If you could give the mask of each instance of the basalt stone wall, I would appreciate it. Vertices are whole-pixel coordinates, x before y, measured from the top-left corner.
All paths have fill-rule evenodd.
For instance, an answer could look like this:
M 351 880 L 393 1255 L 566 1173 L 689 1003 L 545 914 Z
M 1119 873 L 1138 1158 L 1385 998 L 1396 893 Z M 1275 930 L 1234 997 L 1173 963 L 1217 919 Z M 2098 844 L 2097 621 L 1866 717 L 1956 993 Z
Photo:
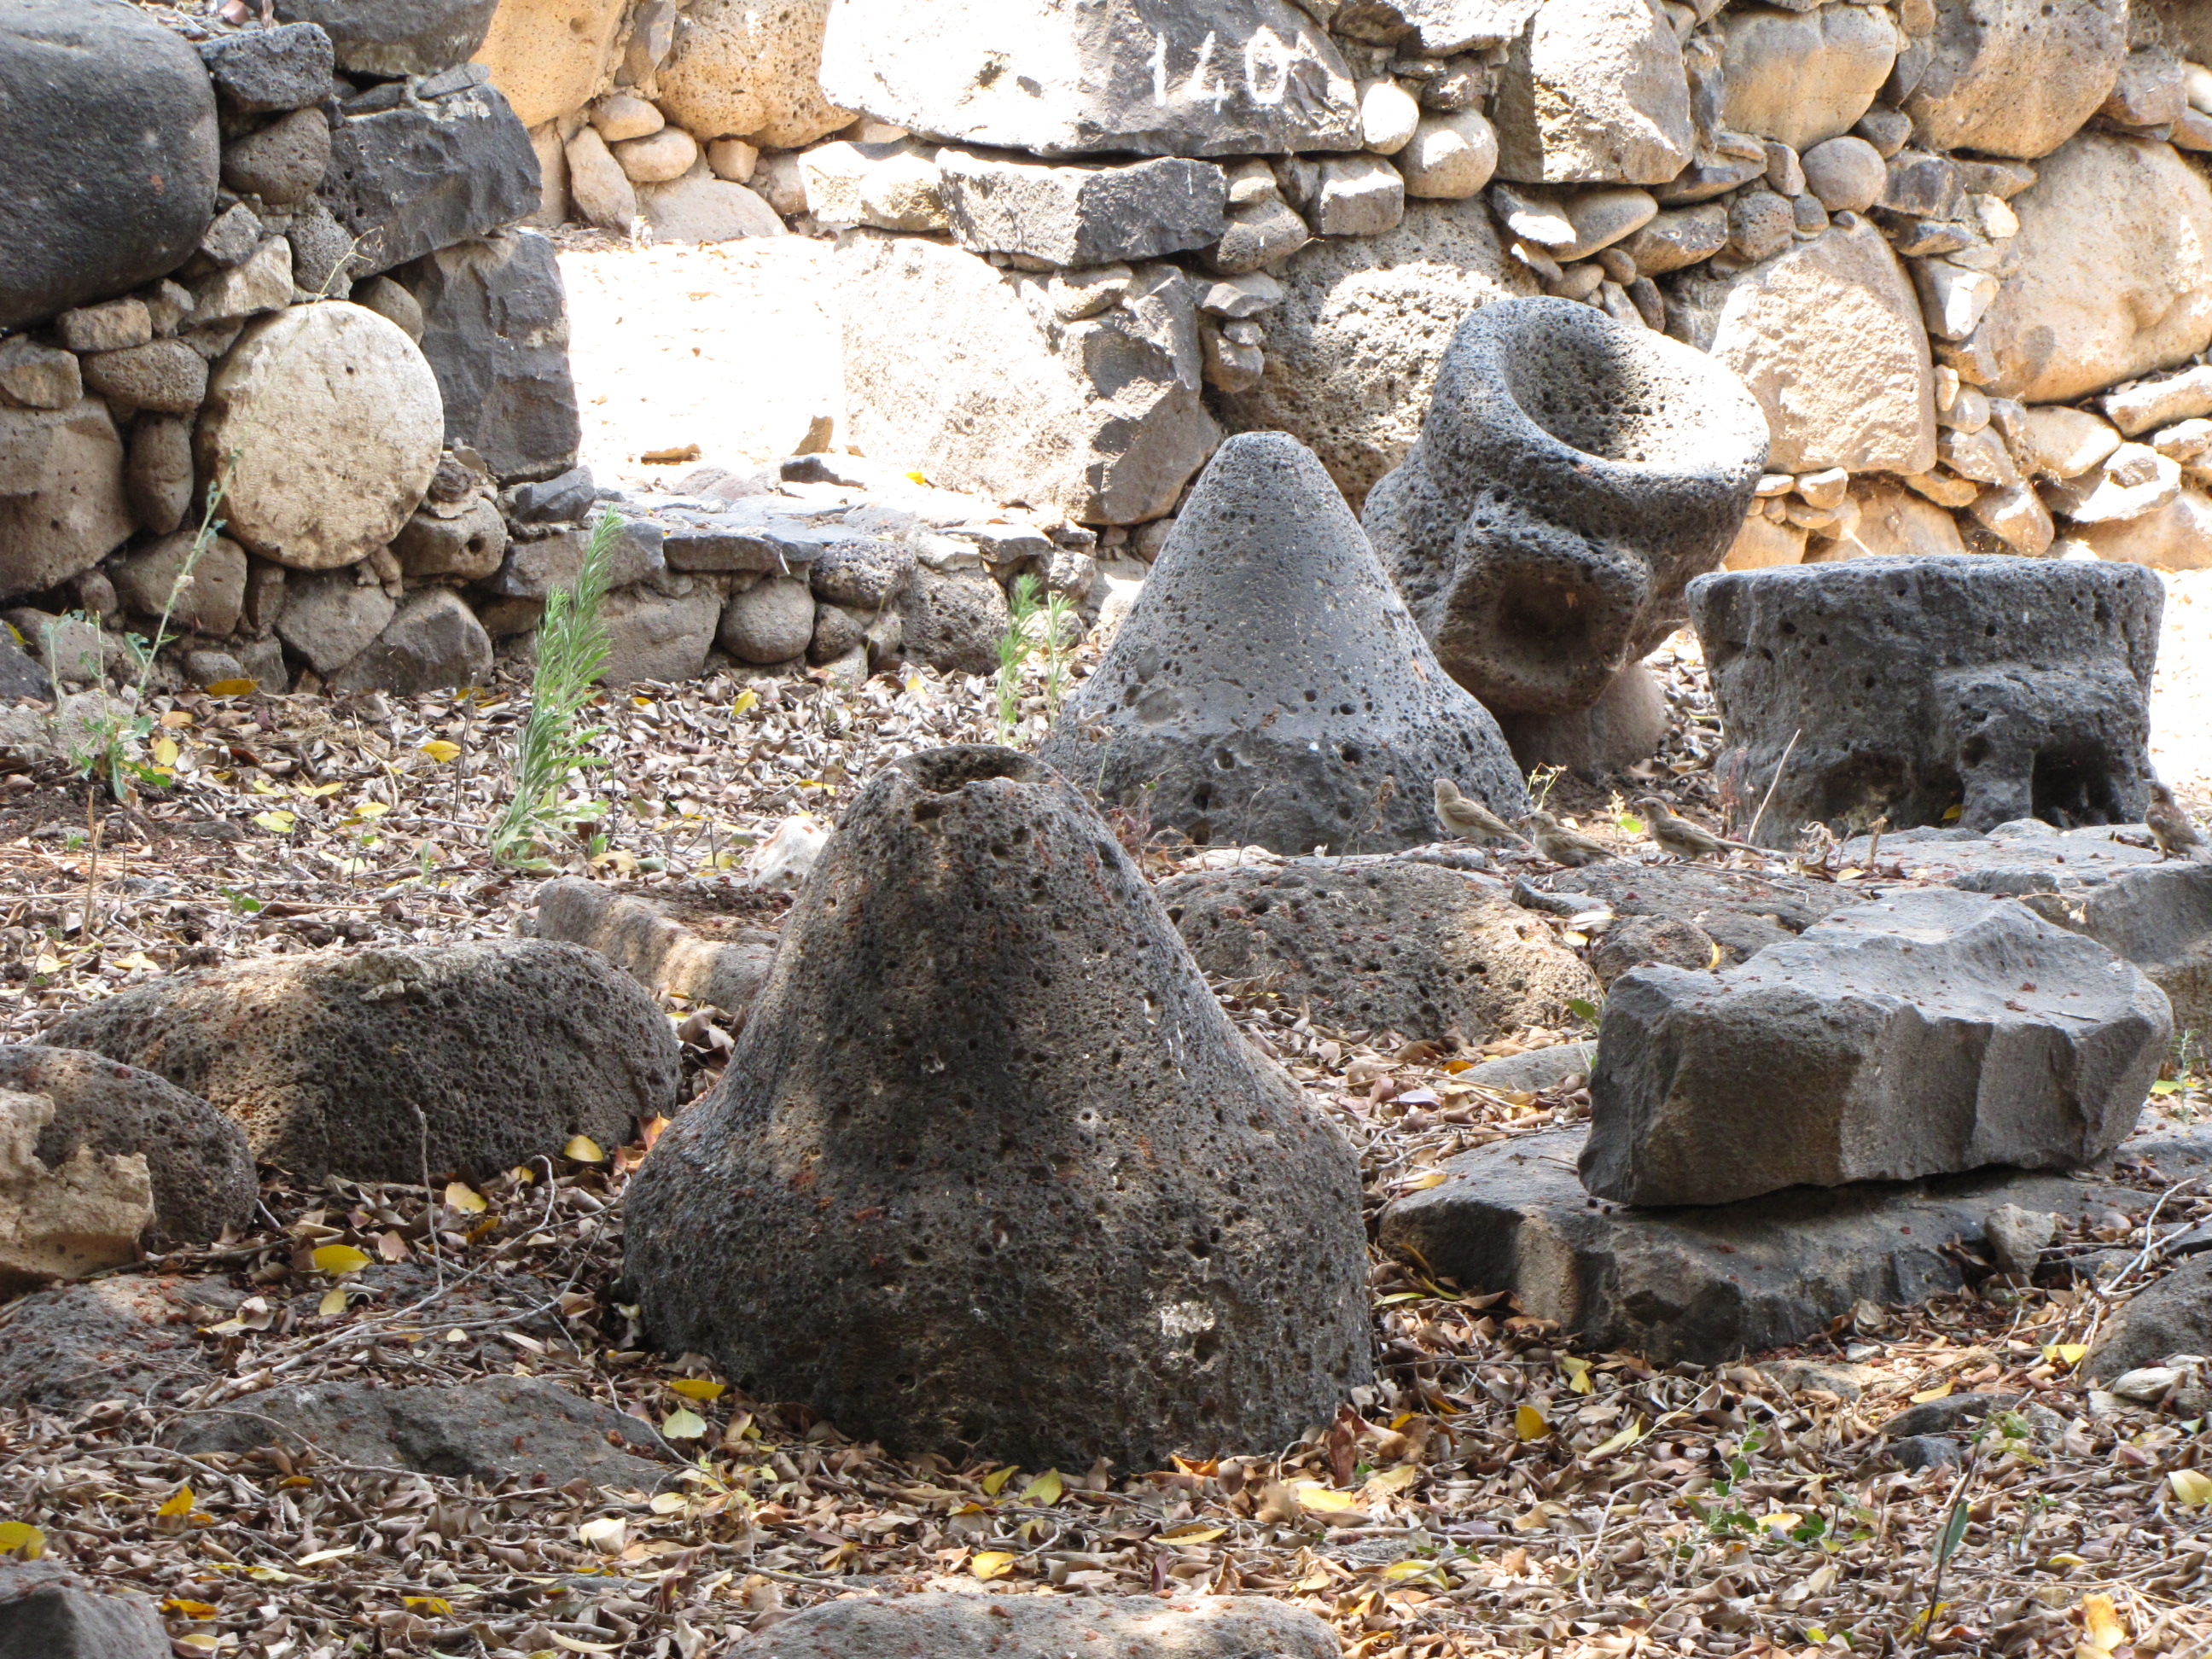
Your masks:
M 1772 469 L 1728 560 L 1732 567 L 1931 551 L 2092 556 L 2185 568 L 2212 561 L 2212 81 L 2181 9 L 2106 0 L 1131 0 L 1095 30 L 1054 0 L 970 0 L 921 8 L 889 0 L 503 0 L 483 58 L 550 161 L 544 212 L 683 240 L 790 233 L 838 236 L 854 442 L 951 485 L 1056 512 L 1097 531 L 1102 555 L 1145 559 L 1222 431 L 1279 428 L 1314 447 L 1353 503 L 1406 456 L 1450 335 L 1468 309 L 1507 295 L 1562 295 L 1707 349 L 1750 383 L 1771 424 Z
M 8 203 L 0 283 L 0 615 L 64 685 L 131 672 L 132 645 L 170 627 L 157 672 L 165 680 L 415 690 L 467 683 L 490 665 L 491 641 L 477 614 L 503 597 L 489 587 L 520 547 L 568 527 L 517 503 L 574 466 L 580 427 L 568 368 L 566 304 L 550 243 L 519 225 L 540 203 L 538 164 L 526 130 L 472 54 L 484 40 L 489 0 L 388 9 L 288 3 L 243 27 L 114 0 L 38 1 L 0 16 L 0 148 L 25 163 L 27 187 Z M 223 529 L 185 572 L 211 488 Z M 587 483 L 568 506 L 580 520 L 592 500 Z

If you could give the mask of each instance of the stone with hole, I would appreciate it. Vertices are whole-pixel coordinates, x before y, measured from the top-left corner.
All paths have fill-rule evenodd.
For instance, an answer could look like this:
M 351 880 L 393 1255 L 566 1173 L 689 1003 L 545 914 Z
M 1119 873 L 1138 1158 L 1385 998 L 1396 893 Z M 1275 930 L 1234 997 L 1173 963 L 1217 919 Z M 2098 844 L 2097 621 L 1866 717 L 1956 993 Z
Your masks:
M 1108 800 L 1203 844 L 1261 845 L 1285 854 L 1386 852 L 1434 840 L 1431 786 L 1439 775 L 1509 817 L 1526 809 L 1524 787 L 1491 716 L 1445 675 L 1317 459 L 1283 434 L 1244 434 L 1226 443 L 1194 489 L 1107 657 L 1064 706 L 1042 750 L 1047 759 Z
M 2101 562 L 1959 556 L 1875 559 L 1709 574 L 1691 587 L 1691 607 L 1729 743 L 1716 769 L 1749 799 L 1772 795 L 1756 837 L 1765 846 L 1789 848 L 1808 821 L 1856 834 L 1881 817 L 1895 830 L 1951 823 L 1974 831 L 2032 817 L 2064 826 L 2140 822 L 2148 800 L 2148 698 L 2164 594 L 2158 576 L 2140 566 Z
M 1548 731 L 1544 722 L 1584 718 L 1623 675 L 1681 622 L 1685 583 L 1721 562 L 1739 528 L 1767 456 L 1765 421 L 1741 381 L 1696 350 L 1569 300 L 1531 298 L 1486 307 L 1464 321 L 1446 353 L 1419 439 L 1408 457 L 1369 495 L 1364 521 L 1382 562 L 1445 670 L 1498 716 L 1522 766 L 1577 757 L 1573 733 Z M 1650 736 L 1650 723 L 1623 719 L 1622 727 Z
M 1143 878 L 1079 791 L 1042 763 L 1004 750 L 968 746 L 895 761 L 850 805 L 786 921 L 776 962 L 720 1086 L 661 1137 L 629 1189 L 625 1269 L 655 1341 L 711 1356 L 755 1397 L 804 1400 L 848 1432 L 903 1452 L 983 1453 L 1034 1467 L 1157 1467 L 1170 1454 L 1285 1443 L 1333 1415 L 1344 1391 L 1368 1376 L 1364 1249 L 1355 1162 L 1343 1140 L 1230 1025 Z

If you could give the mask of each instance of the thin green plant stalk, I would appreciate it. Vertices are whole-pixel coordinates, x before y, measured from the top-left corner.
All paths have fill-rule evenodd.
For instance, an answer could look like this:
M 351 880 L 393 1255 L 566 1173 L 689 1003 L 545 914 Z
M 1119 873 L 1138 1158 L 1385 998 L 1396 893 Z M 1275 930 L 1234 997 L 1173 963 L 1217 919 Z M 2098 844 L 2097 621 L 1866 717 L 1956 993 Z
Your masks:
M 1071 653 L 1068 639 L 1075 608 L 1064 592 L 1054 592 L 1049 595 L 1045 605 L 1047 670 L 1045 694 L 1048 720 L 1056 717 L 1066 694 Z
M 596 522 L 574 584 L 550 595 L 537 636 L 530 712 L 517 749 L 513 795 L 493 830 L 491 849 L 495 860 L 517 864 L 531 862 L 544 839 L 562 830 L 576 812 L 563 803 L 564 793 L 580 772 L 605 763 L 588 748 L 601 729 L 578 729 L 576 718 L 593 694 L 593 685 L 611 652 L 611 639 L 601 613 L 610 583 L 612 549 L 623 524 L 613 513 L 602 513 Z
M 1010 626 L 997 645 L 1000 666 L 996 680 L 996 711 L 1002 739 L 1012 742 L 1018 721 L 1022 668 L 1035 645 L 1027 633 L 1027 623 L 1037 613 L 1037 579 L 1026 573 L 1016 578 L 1009 595 Z

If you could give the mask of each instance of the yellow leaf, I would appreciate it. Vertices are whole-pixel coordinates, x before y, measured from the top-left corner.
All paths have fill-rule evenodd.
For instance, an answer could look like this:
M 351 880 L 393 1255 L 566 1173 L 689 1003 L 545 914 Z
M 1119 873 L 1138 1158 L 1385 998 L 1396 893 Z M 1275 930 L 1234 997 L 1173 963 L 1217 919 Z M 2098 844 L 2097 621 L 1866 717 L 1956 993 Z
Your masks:
M 10 1521 L 0 1523 L 0 1552 L 33 1560 L 43 1558 L 46 1535 L 40 1528 L 25 1522 Z
M 1048 1506 L 1056 1504 L 1063 1494 L 1064 1482 L 1059 1472 L 1054 1469 L 1047 1471 L 1029 1484 L 1020 1494 L 1021 1501 L 1036 1503 Z
M 1840 871 L 1835 878 L 1838 884 L 1854 883 L 1862 879 L 1866 872 L 1858 867 L 1849 867 Z
M 1779 1512 L 1759 1517 L 1757 1522 L 1761 1528 L 1778 1533 L 1787 1533 L 1802 1523 L 1802 1515 L 1784 1512 Z
M 2086 1565 L 2086 1559 L 2077 1554 L 2068 1553 L 2059 1553 L 2048 1559 L 2045 1565 L 2053 1567 L 2069 1568 Z
M 1948 1379 L 1934 1388 L 1913 1394 L 1911 1398 L 1914 1403 L 1926 1403 L 1948 1396 L 1953 1391 L 1953 1382 Z
M 749 689 L 743 692 L 734 700 L 732 708 L 732 718 L 742 716 L 757 705 L 759 699 L 757 691 Z
M 318 1312 L 325 1316 L 343 1314 L 346 1310 L 349 1297 L 343 1286 L 334 1286 L 325 1293 L 319 1304 Z
M 2044 1356 L 2046 1362 L 2072 1365 L 2078 1364 L 2087 1355 L 2088 1349 L 2086 1344 L 2052 1344 L 2045 1348 Z
M 563 1150 L 563 1157 L 573 1161 L 589 1164 L 599 1164 L 606 1162 L 606 1155 L 596 1142 L 587 1136 L 578 1133 L 568 1141 Z
M 419 1609 L 442 1615 L 450 1615 L 454 1612 L 451 1603 L 443 1597 L 431 1596 L 403 1596 L 403 1604 L 410 1609 Z
M 983 1478 L 980 1483 L 982 1490 L 987 1495 L 995 1498 L 1013 1474 L 1018 1472 L 1016 1466 L 1008 1465 L 996 1470 Z
M 1525 1442 L 1534 1441 L 1543 1437 L 1550 1432 L 1550 1424 L 1541 1411 L 1531 1405 L 1524 1404 L 1517 1408 L 1515 1416 L 1515 1428 L 1518 1438 Z
M 356 1272 L 370 1264 L 372 1258 L 363 1252 L 353 1247 L 341 1244 L 329 1244 L 316 1248 L 311 1258 L 315 1271 L 334 1275 L 342 1275 Z
M 1412 1191 L 1425 1190 L 1441 1184 L 1448 1178 L 1448 1173 L 1441 1168 L 1425 1171 L 1405 1182 L 1401 1188 L 1401 1191 Z
M 927 487 L 928 481 L 925 474 L 918 470 L 909 470 L 903 476 L 909 481 L 920 486 Z
M 274 809 L 256 815 L 252 821 L 260 827 L 276 834 L 288 834 L 295 827 L 296 818 L 291 811 L 277 809 Z
M 708 1425 L 702 1419 L 688 1408 L 680 1407 L 667 1415 L 662 1425 L 663 1435 L 671 1439 L 696 1439 L 704 1436 Z
M 2197 1469 L 2175 1469 L 2168 1474 L 2168 1482 L 2178 1501 L 2186 1508 L 2212 1504 L 2212 1477 Z
M 258 688 L 258 681 L 252 678 L 234 678 L 215 682 L 204 688 L 209 695 L 222 697 L 231 697 L 249 695 Z
M 1591 1450 L 1587 1455 L 1593 1458 L 1609 1456 L 1635 1443 L 1643 1437 L 1643 1427 L 1640 1420 L 1636 1424 L 1622 1429 Z
M 303 797 L 311 799 L 328 798 L 339 793 L 345 786 L 341 782 L 330 782 L 302 788 L 297 792 Z
M 302 1567 L 322 1564 L 351 1556 L 358 1553 L 357 1547 L 340 1547 L 311 1553 L 296 1559 L 293 1565 Z
M 2082 1598 L 2079 1609 L 2082 1616 L 2087 1645 L 2099 1652 L 2109 1653 L 2119 1647 L 2127 1638 L 2127 1632 L 2111 1598 L 2103 1593 L 2093 1593 Z
M 666 1492 L 659 1494 L 651 1499 L 648 1507 L 654 1514 L 665 1516 L 682 1510 L 690 1500 L 683 1493 Z
M 373 820 L 386 814 L 391 809 L 387 803 L 372 800 L 360 803 L 353 809 L 353 817 L 359 820 Z
M 434 738 L 420 744 L 421 750 L 438 763 L 449 763 L 457 758 L 461 751 L 459 745 L 447 739 Z
M 616 1653 L 620 1650 L 619 1644 L 597 1644 L 582 1641 L 556 1632 L 550 1633 L 553 1641 L 563 1650 L 574 1653 L 601 1655 Z
M 1012 1553 L 993 1551 L 980 1553 L 970 1562 L 970 1571 L 976 1578 L 987 1581 L 1002 1577 L 1009 1571 L 1016 1558 Z
M 1363 1491 L 1366 1494 L 1386 1495 L 1405 1490 L 1417 1482 L 1420 1475 L 1419 1466 L 1413 1463 L 1405 1463 L 1375 1476 L 1368 1481 Z
M 156 1514 L 162 1518 L 174 1518 L 189 1515 L 195 1502 L 195 1492 L 189 1485 L 184 1485 L 156 1510 Z
M 197 1633 L 176 1638 L 176 1644 L 196 1653 L 211 1655 L 218 1653 L 227 1638 L 219 1634 Z
M 672 1381 L 669 1385 L 672 1390 L 688 1399 L 703 1402 L 711 1402 L 718 1399 L 726 1389 L 726 1384 L 705 1379 L 684 1378 Z
M 2179 1091 L 2182 1085 L 2177 1082 L 2166 1079 L 2160 1079 L 2153 1082 L 2149 1086 L 2149 1093 L 2155 1097 L 2171 1096 Z
M 173 767 L 179 756 L 179 747 L 173 738 L 165 735 L 157 738 L 152 745 L 151 751 L 156 764 L 165 767 Z
M 249 780 L 250 787 L 254 792 L 265 795 L 276 795 L 282 793 L 276 785 L 265 777 L 257 775 Z
M 1571 1356 L 1565 1356 L 1558 1360 L 1559 1369 L 1568 1376 L 1571 1391 L 1578 1395 L 1590 1395 L 1595 1386 L 1591 1378 L 1591 1366 L 1589 1361 Z
M 165 1611 L 173 1612 L 182 1617 L 193 1620 L 205 1620 L 218 1616 L 220 1609 L 216 1606 L 202 1601 L 179 1598 L 170 1598 L 161 1604 Z
M 1158 1534 L 1160 1541 L 1187 1544 L 1204 1543 L 1225 1535 L 1227 1528 L 1220 1527 L 1208 1527 L 1194 1523 L 1177 1527 Z
M 1947 809 L 1942 815 L 1942 822 L 1948 823 L 1956 822 L 1963 815 L 1963 804 L 1955 804 Z
M 606 1554 L 619 1554 L 627 1539 L 627 1522 L 620 1516 L 597 1519 L 580 1525 L 575 1531 L 580 1541 Z
M 1291 1494 L 1303 1507 L 1318 1512 L 1340 1512 L 1350 1510 L 1357 1506 L 1354 1494 L 1335 1490 L 1314 1482 L 1300 1482 L 1292 1484 L 1290 1489 Z
M 443 1197 L 446 1206 L 457 1212 L 467 1213 L 482 1213 L 488 1208 L 487 1200 L 463 1182 L 453 1181 L 445 1189 Z
M 1428 1579 L 1440 1585 L 1444 1583 L 1444 1575 L 1436 1561 L 1417 1558 L 1407 1558 L 1384 1568 L 1382 1576 L 1387 1580 L 1401 1581 L 1416 1578 Z

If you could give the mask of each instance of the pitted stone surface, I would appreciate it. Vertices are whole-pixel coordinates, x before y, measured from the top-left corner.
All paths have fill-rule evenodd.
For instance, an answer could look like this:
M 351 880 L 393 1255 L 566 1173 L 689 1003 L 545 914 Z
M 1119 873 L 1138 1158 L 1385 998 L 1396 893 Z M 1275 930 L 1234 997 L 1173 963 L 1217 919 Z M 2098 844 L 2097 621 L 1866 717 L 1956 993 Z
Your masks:
M 331 37 L 339 66 L 350 72 L 390 77 L 431 75 L 466 62 L 483 45 L 498 0 L 276 0 L 276 15 L 285 21 L 319 24 Z
M 39 1138 L 39 1160 L 57 1168 L 83 1146 L 101 1155 L 145 1157 L 153 1190 L 155 1229 L 149 1242 L 155 1247 L 214 1242 L 229 1227 L 247 1224 L 258 1192 L 253 1160 L 242 1130 L 212 1105 L 153 1074 L 95 1054 L 37 1045 L 0 1046 L 0 1089 L 40 1095 L 55 1103 L 55 1114 Z
M 351 276 L 356 280 L 468 240 L 488 237 L 537 211 L 541 203 L 539 164 L 527 131 L 495 86 L 472 85 L 391 107 L 345 115 L 333 125 L 331 158 L 318 198 L 349 236 L 357 239 Z
M 1076 1652 L 1089 1659 L 1340 1659 L 1336 1637 L 1313 1614 L 1280 1601 L 1256 1596 L 1095 1597 L 984 1596 L 935 1592 L 895 1597 L 848 1599 L 809 1609 L 729 1649 L 732 1659 L 908 1659 L 914 1655 L 991 1654 L 1000 1659 L 1055 1659 Z
M 1224 444 L 1185 505 L 1133 610 L 1096 673 L 1067 701 L 1042 752 L 1048 760 L 1099 793 L 1206 842 L 1261 845 L 1285 854 L 1385 852 L 1434 840 L 1431 785 L 1441 775 L 1507 817 L 1526 810 L 1525 788 L 1491 716 L 1444 674 L 1316 458 L 1283 434 L 1244 434 Z
M 84 1048 L 149 1070 L 221 1108 L 244 1126 L 256 1156 L 307 1181 L 334 1172 L 362 1179 L 421 1182 L 423 1166 L 482 1179 L 562 1148 L 578 1133 L 611 1147 L 627 1138 L 632 1118 L 669 1113 L 677 1103 L 678 1053 L 666 1018 L 640 986 L 596 954 L 574 946 L 523 941 L 315 953 L 176 975 L 119 992 L 64 1019 L 46 1035 L 52 1045 Z
M 2064 826 L 2140 822 L 2148 799 L 2148 701 L 2164 594 L 2156 575 L 2132 564 L 1962 556 L 1871 559 L 1710 574 L 1692 586 L 1689 601 L 1729 744 L 1716 769 L 1760 797 L 1781 772 L 1758 836 L 1767 846 L 1789 847 L 1808 820 L 1855 833 L 1885 815 L 1894 830 L 1939 824 L 1957 807 L 1959 826 L 1976 831 L 2033 816 Z M 1788 768 L 1779 763 L 1796 735 Z
M 1159 899 L 1201 967 L 1211 975 L 1231 979 L 1267 977 L 1291 1006 L 1308 1000 L 1339 1027 L 1395 1030 L 1413 1038 L 1439 1037 L 1454 1030 L 1477 1044 L 1532 1026 L 1560 1027 L 1571 1021 L 1570 1000 L 1598 1000 L 1598 983 L 1578 957 L 1555 939 L 1547 921 L 1489 893 L 1450 870 L 1403 860 L 1329 861 L 1193 872 L 1161 884 Z
M 720 1086 L 663 1134 L 629 1189 L 625 1267 L 655 1342 L 714 1356 L 737 1384 L 760 1398 L 805 1400 L 847 1431 L 902 1452 L 981 1450 L 1029 1465 L 1155 1467 L 1170 1454 L 1283 1443 L 1328 1418 L 1370 1369 L 1358 1175 L 1351 1151 L 1280 1073 L 1236 1035 L 1139 872 L 1073 787 L 1040 763 L 1001 749 L 933 750 L 893 763 L 852 804 L 787 920 L 775 965 Z
M 1577 714 L 1596 704 L 1623 669 L 1650 651 L 1682 620 L 1684 584 L 1721 562 L 1740 526 L 1767 455 L 1766 424 L 1758 405 L 1734 375 L 1683 343 L 1618 323 L 1592 307 L 1559 299 L 1529 299 L 1485 307 L 1463 323 L 1446 354 L 1421 436 L 1405 462 L 1369 495 L 1364 521 L 1382 560 L 1448 672 L 1494 711 L 1513 717 Z
M 9 158 L 9 188 L 0 198 L 0 329 L 21 327 L 76 305 L 123 293 L 173 270 L 194 250 L 212 219 L 218 172 L 218 135 L 214 89 L 197 52 L 178 34 L 124 0 L 14 0 L 0 20 L 0 155 Z
M 1591 1085 L 1592 1127 L 1580 1166 L 1584 1184 L 1598 1196 L 1642 1205 L 1722 1203 L 1793 1187 L 1956 1174 L 1993 1164 L 2064 1170 L 2107 1155 L 2134 1127 L 2172 1030 L 2169 1004 L 2142 974 L 2092 940 L 2054 926 L 2013 900 L 1940 888 L 1902 890 L 1835 913 L 1800 936 L 1717 975 L 1668 967 L 1638 968 L 1613 982 L 1607 1000 Z

